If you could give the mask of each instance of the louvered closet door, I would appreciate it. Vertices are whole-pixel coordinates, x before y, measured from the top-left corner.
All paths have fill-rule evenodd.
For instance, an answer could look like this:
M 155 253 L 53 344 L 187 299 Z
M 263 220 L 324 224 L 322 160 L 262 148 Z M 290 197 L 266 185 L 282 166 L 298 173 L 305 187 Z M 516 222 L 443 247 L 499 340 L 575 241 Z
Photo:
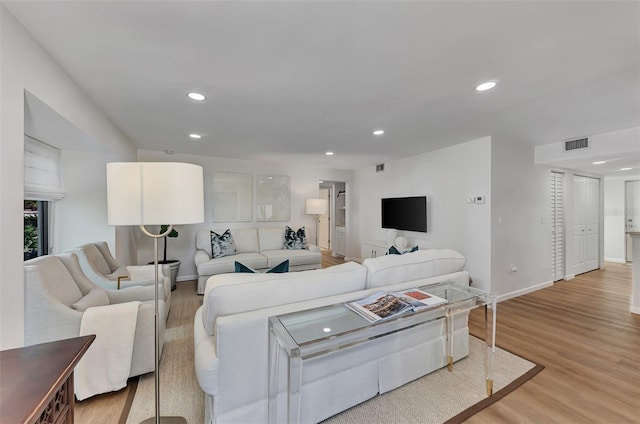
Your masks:
M 564 214 L 564 174 L 556 172 L 551 172 L 550 181 L 551 205 L 552 246 L 552 279 L 556 281 L 563 279 L 565 274 L 565 257 L 564 250 L 565 241 Z

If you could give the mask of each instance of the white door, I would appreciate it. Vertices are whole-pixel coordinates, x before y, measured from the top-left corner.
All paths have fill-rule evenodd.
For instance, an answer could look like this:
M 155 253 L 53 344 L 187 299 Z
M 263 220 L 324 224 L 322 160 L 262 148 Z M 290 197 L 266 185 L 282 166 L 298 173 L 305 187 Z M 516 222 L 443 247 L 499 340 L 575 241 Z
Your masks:
M 586 272 L 599 268 L 599 179 L 575 175 L 573 179 L 573 187 L 574 193 L 573 206 L 574 212 L 573 235 L 574 256 L 573 267 L 573 273 L 577 275 Z
M 564 174 L 557 172 L 551 172 L 551 177 L 550 181 L 551 185 L 551 213 L 552 247 L 552 273 L 553 281 L 557 281 L 563 279 L 565 275 L 565 252 L 564 244 L 565 240 L 564 229 Z
M 328 201 L 328 213 L 323 215 L 319 215 L 318 234 L 318 246 L 322 249 L 331 249 L 330 226 L 330 215 L 333 205 L 331 201 L 331 188 L 321 188 L 319 191 L 319 198 L 326 198 Z
M 640 232 L 640 181 L 625 181 L 625 232 Z M 631 236 L 625 233 L 626 247 L 626 262 L 632 262 L 632 245 Z

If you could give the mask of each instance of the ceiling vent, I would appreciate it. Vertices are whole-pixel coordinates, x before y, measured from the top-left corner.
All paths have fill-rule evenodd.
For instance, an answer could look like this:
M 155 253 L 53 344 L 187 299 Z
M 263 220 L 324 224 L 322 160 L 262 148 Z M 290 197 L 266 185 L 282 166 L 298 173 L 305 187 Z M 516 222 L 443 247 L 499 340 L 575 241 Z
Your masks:
M 380 164 L 377 164 L 376 167 L 376 173 L 381 172 L 385 171 L 384 170 L 384 166 L 385 167 L 384 163 Z
M 576 140 L 566 141 L 564 144 L 564 151 L 568 151 L 587 148 L 589 147 L 589 139 L 585 137 L 586 138 L 574 139 Z

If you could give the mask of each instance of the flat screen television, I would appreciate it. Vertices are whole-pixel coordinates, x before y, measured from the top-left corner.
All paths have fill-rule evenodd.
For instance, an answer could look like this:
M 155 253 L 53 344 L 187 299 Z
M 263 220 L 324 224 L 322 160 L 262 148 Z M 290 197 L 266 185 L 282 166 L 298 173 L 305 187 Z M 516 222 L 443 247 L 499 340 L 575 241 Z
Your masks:
M 388 198 L 381 199 L 382 223 L 382 228 L 422 232 L 427 232 L 427 196 L 416 196 L 414 197 Z

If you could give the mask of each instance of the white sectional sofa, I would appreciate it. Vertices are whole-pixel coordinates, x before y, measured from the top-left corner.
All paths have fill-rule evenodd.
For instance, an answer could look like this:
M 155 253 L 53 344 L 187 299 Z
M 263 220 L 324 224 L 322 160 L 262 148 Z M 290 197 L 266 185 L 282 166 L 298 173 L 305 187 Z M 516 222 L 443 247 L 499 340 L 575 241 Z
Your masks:
M 284 226 L 275 228 L 254 228 L 232 229 L 230 231 L 235 243 L 237 254 L 216 258 L 212 258 L 211 231 L 221 234 L 227 229 L 199 230 L 196 234 L 196 247 L 195 260 L 198 276 L 197 293 L 203 295 L 207 279 L 213 275 L 234 272 L 234 266 L 235 260 L 255 270 L 262 270 L 271 268 L 288 259 L 290 271 L 298 271 L 316 269 L 321 267 L 321 255 L 320 250 L 316 245 L 307 244 L 305 249 L 296 250 L 290 249 L 284 249 Z
M 445 281 L 467 286 L 469 282 L 469 273 L 463 269 L 467 259 L 453 250 L 426 250 L 365 260 L 363 265 L 351 262 L 324 269 L 280 274 L 230 274 L 214 275 L 208 279 L 202 305 L 196 313 L 194 324 L 195 364 L 198 381 L 205 394 L 205 424 L 239 423 L 237 424 L 267 423 L 268 365 L 268 317 L 358 299 L 380 290 L 392 291 Z M 302 386 L 301 417 L 304 423 L 318 422 L 381 393 L 386 392 L 446 365 L 444 323 L 439 320 L 350 348 L 305 361 Z M 455 317 L 454 361 L 468 355 L 468 313 Z M 286 421 L 283 408 L 278 408 L 278 422 Z M 280 366 L 281 374 L 287 371 Z

